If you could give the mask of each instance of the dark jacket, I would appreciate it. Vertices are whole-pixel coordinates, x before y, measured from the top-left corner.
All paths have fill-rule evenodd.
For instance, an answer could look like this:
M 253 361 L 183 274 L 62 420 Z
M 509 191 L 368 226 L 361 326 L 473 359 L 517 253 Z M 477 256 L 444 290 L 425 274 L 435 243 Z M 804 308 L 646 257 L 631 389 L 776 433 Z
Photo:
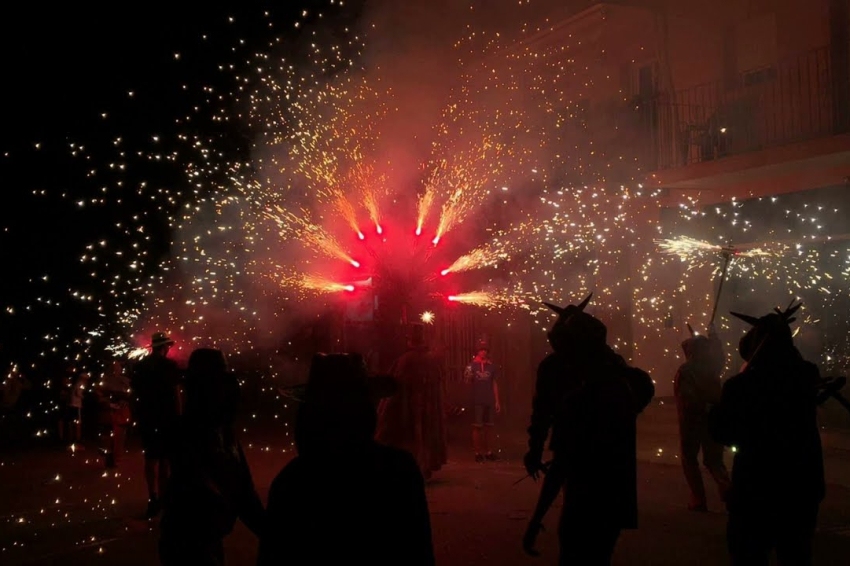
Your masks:
M 531 425 L 529 429 L 531 450 L 542 449 L 548 427 L 552 427 L 551 449 L 564 466 L 566 481 L 564 505 L 574 517 L 623 528 L 637 527 L 636 417 L 650 402 L 654 394 L 654 386 L 647 372 L 628 366 L 621 357 L 606 347 L 595 353 L 590 353 L 583 359 L 568 359 L 562 354 L 551 354 L 540 364 Z
M 369 442 L 358 447 L 353 446 L 321 456 L 296 457 L 280 472 L 271 485 L 267 509 L 269 523 L 266 535 L 261 540 L 257 565 L 264 566 L 321 564 L 420 565 L 434 565 L 429 515 L 423 478 L 413 457 L 404 451 Z
M 194 425 L 183 417 L 179 424 L 167 455 L 171 475 L 163 498 L 162 537 L 177 543 L 181 540 L 219 541 L 231 532 L 238 517 L 257 535 L 262 532 L 264 520 L 264 509 L 255 489 L 250 470 L 240 444 L 229 427 L 211 429 Z
M 138 421 L 141 428 L 157 427 L 173 423 L 179 412 L 180 403 L 179 398 L 179 386 L 182 375 L 177 363 L 166 357 L 158 355 L 148 355 L 135 365 L 131 379 L 131 384 L 134 416 Z
M 819 376 L 818 367 L 804 360 L 793 350 L 780 356 L 767 353 L 743 372 L 730 378 L 723 387 L 720 403 L 712 409 L 709 420 L 712 434 L 716 441 L 735 448 L 729 504 L 730 512 L 740 510 L 764 511 L 780 506 L 810 505 L 822 500 L 825 490 L 823 456 L 817 421 L 816 386 Z

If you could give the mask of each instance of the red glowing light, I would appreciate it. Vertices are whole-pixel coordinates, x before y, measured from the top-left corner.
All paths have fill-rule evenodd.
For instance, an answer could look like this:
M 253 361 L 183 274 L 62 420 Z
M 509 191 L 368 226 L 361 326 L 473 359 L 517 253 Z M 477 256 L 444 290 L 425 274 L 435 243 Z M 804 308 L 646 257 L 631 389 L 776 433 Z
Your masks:
M 422 228 L 421 227 L 417 227 L 415 232 L 416 236 L 420 236 L 422 232 Z
M 358 231 L 358 237 L 360 240 L 364 240 L 365 238 L 364 234 L 363 233 Z
M 445 269 L 441 271 L 441 275 L 444 276 L 451 272 L 450 271 L 449 269 Z
M 439 243 L 440 239 L 440 236 L 436 236 L 432 241 L 433 245 L 435 246 Z
M 383 233 L 382 227 L 380 225 L 376 225 L 377 234 L 380 235 Z
M 352 285 L 346 285 L 345 287 L 344 285 L 344 290 L 348 292 L 352 292 L 355 291 L 355 287 Z
M 359 268 L 361 264 L 355 260 L 351 260 L 350 262 L 352 266 L 356 267 L 354 268 Z
M 457 300 L 457 297 L 452 295 L 453 296 L 448 296 L 447 299 L 448 301 L 452 301 L 453 302 Z

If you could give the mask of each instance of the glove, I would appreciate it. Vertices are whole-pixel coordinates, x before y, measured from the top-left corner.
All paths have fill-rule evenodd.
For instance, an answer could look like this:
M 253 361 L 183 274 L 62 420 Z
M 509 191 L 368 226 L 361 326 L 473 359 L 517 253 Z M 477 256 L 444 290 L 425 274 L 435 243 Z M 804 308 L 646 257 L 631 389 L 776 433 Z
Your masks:
M 526 471 L 531 478 L 536 481 L 541 473 L 544 469 L 544 465 L 542 461 L 542 453 L 535 450 L 529 450 L 524 457 L 523 461 Z

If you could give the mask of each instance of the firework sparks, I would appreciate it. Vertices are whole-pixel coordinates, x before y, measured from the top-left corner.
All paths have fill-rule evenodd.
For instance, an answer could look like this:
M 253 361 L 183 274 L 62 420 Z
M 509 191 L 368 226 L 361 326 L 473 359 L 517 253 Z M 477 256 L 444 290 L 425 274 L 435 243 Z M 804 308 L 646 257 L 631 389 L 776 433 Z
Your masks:
M 351 257 L 343 248 L 333 235 L 329 233 L 319 225 L 311 222 L 307 213 L 302 210 L 300 215 L 284 209 L 280 206 L 275 206 L 273 210 L 265 213 L 279 226 L 282 237 L 298 238 L 314 250 L 323 254 L 327 257 L 342 260 L 357 268 L 361 267 L 360 263 Z
M 684 261 L 690 260 L 696 254 L 703 254 L 709 252 L 715 252 L 719 253 L 723 251 L 723 247 L 718 245 L 713 244 L 688 237 L 679 237 L 681 238 L 656 240 L 655 242 L 661 250 L 665 253 L 677 256 Z
M 433 324 L 435 319 L 435 315 L 433 312 L 429 311 L 423 311 L 425 312 L 421 313 L 420 318 L 421 322 L 422 322 L 426 324 Z
M 435 194 L 432 187 L 428 187 L 423 194 L 419 197 L 417 205 L 417 224 L 415 232 L 417 236 L 421 235 L 424 223 L 427 219 L 430 210 L 435 198 Z
M 441 271 L 441 275 L 445 276 L 451 273 L 457 273 L 465 271 L 495 266 L 501 261 L 509 260 L 509 255 L 505 249 L 505 244 L 499 241 L 478 248 L 460 257 L 456 260 L 447 268 Z

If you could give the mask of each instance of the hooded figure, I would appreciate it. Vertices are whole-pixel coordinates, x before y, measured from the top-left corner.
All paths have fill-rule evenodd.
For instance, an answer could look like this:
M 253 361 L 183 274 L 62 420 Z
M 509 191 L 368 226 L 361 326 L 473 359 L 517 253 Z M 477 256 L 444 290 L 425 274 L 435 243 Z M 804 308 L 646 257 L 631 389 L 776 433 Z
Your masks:
M 708 431 L 708 413 L 711 407 L 720 401 L 721 384 L 720 376 L 723 366 L 724 357 L 721 343 L 712 326 L 708 337 L 698 335 L 688 326 L 691 336 L 681 344 L 686 360 L 679 368 L 674 379 L 674 395 L 676 400 L 680 438 L 680 449 L 683 469 L 691 494 L 688 509 L 695 511 L 707 511 L 706 493 L 697 457 L 702 450 L 704 464 L 717 484 L 720 492 L 721 500 L 725 501 L 730 483 L 728 472 L 723 461 L 723 446 L 713 441 Z
M 374 439 L 377 419 L 376 406 L 380 398 L 392 394 L 391 380 L 368 376 L 362 357 L 354 354 L 317 354 L 312 361 L 309 380 L 296 418 L 295 439 L 298 455 L 285 466 L 271 484 L 267 506 L 268 526 L 261 539 L 257 562 L 259 566 L 366 563 L 377 565 L 434 565 L 434 558 L 429 515 L 423 480 L 416 461 L 408 452 L 378 444 Z
M 790 324 L 800 304 L 758 318 L 738 313 L 731 313 L 753 326 L 740 341 L 739 351 L 746 364 L 742 372 L 728 379 L 723 386 L 720 403 L 712 409 L 709 420 L 715 441 L 736 448 L 727 506 L 729 512 L 727 540 L 733 565 L 766 563 L 771 550 L 775 549 L 779 564 L 811 564 L 811 547 L 819 505 L 825 493 L 823 458 L 816 413 L 819 372 L 815 365 L 804 360 L 794 346 Z
M 193 564 L 209 566 L 220 566 L 224 564 L 223 540 L 233 529 L 238 517 L 258 536 L 263 528 L 264 510 L 255 489 L 250 470 L 235 431 L 235 419 L 239 396 L 239 385 L 236 377 L 227 370 L 223 353 L 218 350 L 202 348 L 192 352 L 189 359 L 185 381 L 186 395 L 185 411 L 171 437 L 167 458 L 172 472 L 163 499 L 163 516 L 161 521 L 160 558 L 163 565 Z
M 379 411 L 380 415 L 377 438 L 380 443 L 409 451 L 416 459 L 426 481 L 447 462 L 447 455 L 442 392 L 442 367 L 438 359 L 430 351 L 424 336 L 424 325 L 414 324 L 411 329 L 407 350 L 394 364 L 392 371 L 399 390 L 381 403 Z
M 541 493 L 541 502 L 552 497 L 552 484 L 563 485 L 564 501 L 559 529 L 561 564 L 609 564 L 621 529 L 637 527 L 636 418 L 654 396 L 654 385 L 646 372 L 630 366 L 606 344 L 607 330 L 603 322 L 583 311 L 592 296 L 588 296 L 578 305 L 559 307 L 546 303 L 559 316 L 548 335 L 554 351 L 543 360 L 539 366 L 529 434 L 529 451 L 525 458 L 526 469 L 533 478 L 547 467 L 540 462 L 548 431 L 552 429 L 550 450 L 554 453 L 547 480 Z M 536 514 L 528 530 L 540 529 L 534 522 L 540 516 Z

